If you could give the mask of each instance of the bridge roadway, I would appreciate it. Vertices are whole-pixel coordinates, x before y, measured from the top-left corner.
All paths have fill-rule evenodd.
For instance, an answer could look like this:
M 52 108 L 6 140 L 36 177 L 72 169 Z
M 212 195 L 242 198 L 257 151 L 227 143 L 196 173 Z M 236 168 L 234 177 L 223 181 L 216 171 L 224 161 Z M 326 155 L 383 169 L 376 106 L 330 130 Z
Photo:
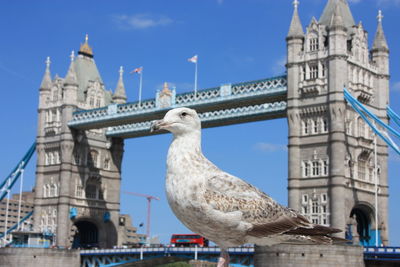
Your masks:
M 160 248 L 141 248 L 119 249 L 108 249 L 86 250 L 81 250 L 81 267 L 100 267 L 123 266 L 136 266 L 132 264 L 141 261 L 149 262 L 147 266 L 157 266 L 151 263 L 158 259 L 157 264 L 164 264 L 168 262 L 168 257 L 175 261 L 200 260 L 217 262 L 220 252 L 220 248 L 216 247 L 196 248 L 182 248 L 162 247 Z M 252 266 L 253 264 L 254 247 L 241 247 L 237 248 L 230 248 L 229 252 L 232 264 L 238 264 Z
M 140 266 L 138 262 L 143 262 L 143 266 L 154 266 L 180 260 L 197 260 L 212 261 L 216 262 L 220 253 L 220 248 L 216 247 L 198 248 L 180 248 L 163 247 L 159 248 L 141 248 L 119 249 L 107 249 L 81 250 L 81 267 L 100 267 L 123 266 Z M 364 247 L 364 260 L 367 266 L 400 266 L 400 247 Z M 249 266 L 253 266 L 254 247 L 240 247 L 236 248 L 230 248 L 229 252 L 232 264 L 239 264 Z
M 200 90 L 196 94 L 193 92 L 178 94 L 173 90 L 166 96 L 162 96 L 162 92 L 158 92 L 155 99 L 148 100 L 123 104 L 111 104 L 102 108 L 87 110 L 79 110 L 73 113 L 73 119 L 68 123 L 68 127 L 79 130 L 86 130 L 103 128 L 107 128 L 106 135 L 110 137 L 130 138 L 155 134 L 159 133 L 150 133 L 150 127 L 152 120 L 161 119 L 168 109 L 179 107 L 188 107 L 196 109 L 202 121 L 202 127 L 205 128 L 254 121 L 286 117 L 287 82 L 286 75 L 272 78 L 241 83 L 223 85 L 215 88 Z

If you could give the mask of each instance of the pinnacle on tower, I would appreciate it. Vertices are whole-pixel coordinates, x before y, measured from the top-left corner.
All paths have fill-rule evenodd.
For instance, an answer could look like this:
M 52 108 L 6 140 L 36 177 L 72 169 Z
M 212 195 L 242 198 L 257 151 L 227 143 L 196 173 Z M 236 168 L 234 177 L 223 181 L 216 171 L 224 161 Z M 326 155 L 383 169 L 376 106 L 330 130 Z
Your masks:
M 82 45 L 81 43 L 80 50 L 78 52 L 79 55 L 83 55 L 88 57 L 93 58 L 93 51 L 91 47 L 89 46 L 88 41 L 88 35 L 87 33 L 85 37 L 85 41 Z
M 74 67 L 74 61 L 75 55 L 73 50 L 70 55 L 71 61 L 67 74 L 65 78 L 65 84 L 74 85 L 78 85 L 77 80 L 77 79 Z
M 334 13 L 337 8 L 339 10 L 335 12 L 338 14 L 336 15 L 340 15 L 342 19 L 342 24 L 348 29 L 355 25 L 355 22 L 353 17 L 349 6 L 347 1 L 345 0 L 329 0 L 320 18 L 319 23 L 327 26 L 331 26 L 332 18 Z
M 287 38 L 288 37 L 304 37 L 304 34 L 302 26 L 298 13 L 298 8 L 299 2 L 298 0 L 294 0 L 293 5 L 294 5 L 294 9 L 292 18 L 288 34 Z
M 125 89 L 123 81 L 123 73 L 124 71 L 122 66 L 121 65 L 119 72 L 119 78 L 115 92 L 113 96 L 114 103 L 115 102 L 120 104 L 122 103 L 126 103 L 127 98 Z
M 331 20 L 329 26 L 332 27 L 342 27 L 346 28 L 342 15 L 339 2 L 336 2 L 336 4 L 334 10 L 332 14 Z
M 45 90 L 50 90 L 51 88 L 52 83 L 51 79 L 50 68 L 51 60 L 50 62 L 50 57 L 47 57 L 46 62 L 46 68 L 45 73 L 42 80 L 40 87 L 40 89 Z
M 383 29 L 382 22 L 383 16 L 381 10 L 379 10 L 377 18 L 378 22 L 377 30 L 375 36 L 375 38 L 373 44 L 372 50 L 380 50 L 389 51 L 388 46 L 385 35 Z

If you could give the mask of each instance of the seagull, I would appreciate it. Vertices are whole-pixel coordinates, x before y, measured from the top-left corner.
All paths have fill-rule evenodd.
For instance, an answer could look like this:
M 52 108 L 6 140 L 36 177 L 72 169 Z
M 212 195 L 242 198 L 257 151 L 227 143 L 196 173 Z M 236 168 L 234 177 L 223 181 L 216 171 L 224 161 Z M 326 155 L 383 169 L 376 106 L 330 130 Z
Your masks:
M 201 121 L 196 111 L 192 109 L 183 107 L 169 110 L 162 120 L 154 121 L 151 127 L 151 131 L 167 130 L 173 134 L 173 140 L 169 148 L 167 158 L 166 193 L 169 205 L 176 216 L 184 225 L 192 231 L 201 235 L 217 244 L 221 249 L 217 267 L 229 267 L 229 259 L 228 248 L 250 243 L 263 246 L 292 241 L 301 242 L 311 242 L 321 244 L 328 244 L 340 239 L 330 235 L 341 231 L 341 230 L 311 223 L 308 219 L 296 211 L 279 204 L 266 194 L 250 184 L 232 175 L 221 170 L 203 155 L 201 148 Z

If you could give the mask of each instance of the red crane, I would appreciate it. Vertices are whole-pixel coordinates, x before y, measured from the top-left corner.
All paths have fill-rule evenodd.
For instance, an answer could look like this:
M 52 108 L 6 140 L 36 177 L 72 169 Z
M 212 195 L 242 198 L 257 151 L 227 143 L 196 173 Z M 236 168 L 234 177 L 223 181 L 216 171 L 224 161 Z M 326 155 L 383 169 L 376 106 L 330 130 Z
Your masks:
M 154 196 L 143 194 L 140 193 L 123 191 L 123 193 L 136 196 L 143 197 L 147 199 L 147 222 L 146 231 L 146 235 L 149 240 L 150 236 L 150 226 L 151 218 L 150 220 L 151 212 L 151 201 L 154 200 L 160 200 L 159 198 Z

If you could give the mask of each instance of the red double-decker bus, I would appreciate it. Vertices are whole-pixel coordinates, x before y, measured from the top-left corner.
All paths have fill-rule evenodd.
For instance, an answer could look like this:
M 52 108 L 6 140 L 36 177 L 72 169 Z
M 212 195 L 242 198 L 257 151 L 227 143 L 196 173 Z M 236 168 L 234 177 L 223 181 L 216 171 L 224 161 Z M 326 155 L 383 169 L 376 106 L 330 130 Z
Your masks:
M 173 234 L 171 238 L 171 245 L 175 247 L 196 247 L 194 246 L 203 247 L 208 247 L 209 243 L 209 241 L 205 238 L 200 235 L 196 234 Z

